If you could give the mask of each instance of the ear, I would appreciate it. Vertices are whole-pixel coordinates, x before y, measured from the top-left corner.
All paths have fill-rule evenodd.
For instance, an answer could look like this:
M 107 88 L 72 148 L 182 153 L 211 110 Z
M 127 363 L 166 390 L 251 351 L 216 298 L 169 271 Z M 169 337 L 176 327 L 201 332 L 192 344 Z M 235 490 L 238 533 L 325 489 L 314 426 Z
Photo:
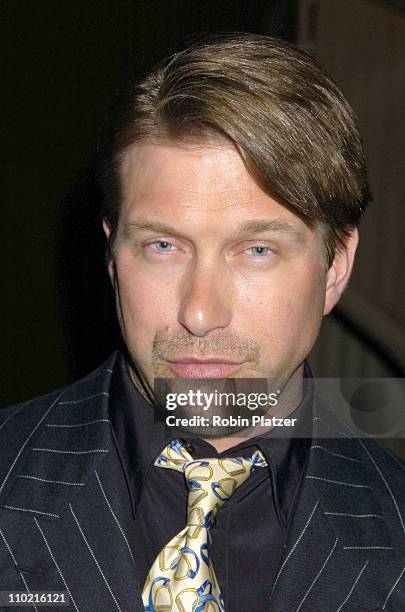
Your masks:
M 108 272 L 111 282 L 114 287 L 115 284 L 115 264 L 112 256 L 110 244 L 111 228 L 109 222 L 105 219 L 103 219 L 103 229 L 108 243 L 107 252 L 107 266 Z
M 346 241 L 345 246 L 336 252 L 333 262 L 327 273 L 326 280 L 326 289 L 324 311 L 324 315 L 329 314 L 339 300 L 349 280 L 353 266 L 356 251 L 359 239 L 359 234 L 357 228 L 354 228 Z

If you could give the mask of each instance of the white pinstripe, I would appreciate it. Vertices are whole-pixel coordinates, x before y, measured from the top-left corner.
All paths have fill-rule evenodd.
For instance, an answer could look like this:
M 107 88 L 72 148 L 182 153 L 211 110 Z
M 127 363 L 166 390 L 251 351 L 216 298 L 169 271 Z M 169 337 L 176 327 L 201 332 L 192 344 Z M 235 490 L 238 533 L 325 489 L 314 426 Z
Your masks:
M 344 548 L 344 550 L 393 550 L 393 547 L 375 546 L 347 546 L 342 548 Z
M 371 489 L 373 488 L 367 485 L 348 483 L 340 481 L 336 481 L 317 476 L 311 475 L 307 475 L 306 478 L 309 479 L 314 479 L 334 484 L 357 488 L 364 488 Z
M 50 513 L 45 512 L 29 508 L 25 508 L 12 506 L 8 505 L 4 505 L 3 507 L 9 509 L 26 512 L 31 512 L 43 515 L 50 516 L 57 518 L 60 518 L 60 516 L 56 514 Z
M 135 563 L 132 552 L 130 548 L 129 543 L 125 534 L 112 508 L 107 497 L 103 487 L 98 474 L 96 470 L 95 472 L 96 476 L 101 490 L 105 500 L 112 515 L 125 541 L 134 566 L 135 566 Z
M 370 517 L 376 518 L 383 519 L 384 517 L 380 515 L 372 514 L 355 514 L 336 512 L 324 512 L 325 515 L 340 516 L 356 518 L 372 518 Z
M 58 565 L 50 547 L 43 531 L 39 524 L 37 519 L 35 517 L 34 519 L 35 523 L 41 534 L 52 559 L 61 578 L 69 594 L 71 600 L 77 612 L 79 612 L 79 610 L 73 597 L 64 577 L 60 569 L 59 565 Z
M 273 586 L 272 593 L 286 564 L 295 550 L 303 536 L 310 523 L 315 512 L 319 504 L 319 499 L 315 505 L 302 531 L 296 542 L 282 564 L 280 569 L 277 575 Z
M 301 602 L 296 611 L 297 612 L 300 610 L 308 595 L 319 578 L 322 572 L 326 566 L 335 549 L 338 542 L 338 538 L 336 538 L 335 542 L 324 563 L 307 591 L 304 596 Z
M 346 604 L 354 590 L 362 574 L 366 568 L 369 562 L 369 560 L 368 559 L 357 577 L 348 594 L 345 599 L 339 607 L 336 612 L 340 612 L 342 609 Z
M 388 602 L 388 601 L 399 582 L 405 571 L 405 566 L 402 570 L 402 571 L 392 587 L 389 592 L 383 605 L 382 611 L 383 609 L 384 611 Z
M 11 557 L 16 567 L 17 570 L 18 568 L 17 562 L 13 553 L 1 529 L 0 530 L 0 534 Z M 29 593 L 29 588 L 27 584 L 26 580 L 21 570 L 18 570 L 21 578 L 23 582 L 26 589 L 27 593 Z M 33 603 L 33 607 L 36 612 L 38 612 L 37 608 Z
M 351 461 L 359 463 L 361 463 L 361 461 L 357 459 L 331 451 L 328 449 L 319 445 L 315 445 L 311 446 L 311 449 L 320 449 L 326 452 L 331 455 Z
M 13 462 L 0 487 L 0 493 L 1 493 L 16 463 L 24 449 L 26 445 L 34 434 L 37 429 L 43 421 L 47 416 L 53 407 L 55 406 L 59 399 L 63 394 L 60 394 L 51 405 L 35 426 L 31 432 L 22 445 Z
M 57 405 L 75 404 L 81 403 L 100 396 L 109 396 L 109 393 L 105 392 L 101 392 L 90 396 L 76 400 L 71 400 L 59 401 Z
M 384 483 L 390 495 L 393 502 L 399 518 L 405 536 L 405 526 L 404 521 L 402 516 L 396 499 L 389 485 L 379 467 L 370 453 L 360 438 L 358 441 L 361 445 L 364 451 L 366 452 L 380 476 Z
M 56 428 L 74 428 L 81 427 L 98 423 L 101 422 L 105 422 L 110 423 L 112 422 L 108 419 L 98 419 L 93 421 L 76 424 L 46 424 L 45 427 Z
M 39 451 L 52 453 L 67 454 L 76 454 L 78 455 L 94 453 L 107 453 L 110 451 L 107 449 L 94 449 L 82 451 L 62 450 L 58 449 L 54 449 L 42 448 L 35 447 L 30 449 L 33 451 Z
M 101 575 L 114 601 L 118 610 L 122 612 L 120 607 L 116 599 L 106 578 L 96 558 L 93 551 L 90 546 L 83 532 L 76 516 L 74 513 L 71 503 L 69 507 L 72 514 L 82 537 Z
M 46 483 L 58 484 L 62 484 L 72 486 L 82 486 L 85 484 L 83 483 L 71 482 L 65 481 L 46 479 L 30 475 L 24 475 L 26 474 L 22 475 L 19 475 L 18 478 L 32 479 L 35 480 Z

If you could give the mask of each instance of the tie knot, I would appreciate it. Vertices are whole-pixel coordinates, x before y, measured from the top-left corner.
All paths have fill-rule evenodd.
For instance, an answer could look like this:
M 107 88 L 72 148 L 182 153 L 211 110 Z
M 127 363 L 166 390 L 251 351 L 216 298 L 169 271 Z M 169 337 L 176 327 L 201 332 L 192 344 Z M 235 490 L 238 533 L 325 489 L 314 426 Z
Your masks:
M 183 472 L 189 492 L 188 499 L 188 523 L 208 528 L 212 523 L 218 510 L 239 486 L 243 484 L 257 467 L 263 467 L 267 465 L 262 453 L 257 449 L 250 457 L 224 458 L 203 458 L 194 460 L 179 440 L 173 440 L 161 453 L 154 465 Z

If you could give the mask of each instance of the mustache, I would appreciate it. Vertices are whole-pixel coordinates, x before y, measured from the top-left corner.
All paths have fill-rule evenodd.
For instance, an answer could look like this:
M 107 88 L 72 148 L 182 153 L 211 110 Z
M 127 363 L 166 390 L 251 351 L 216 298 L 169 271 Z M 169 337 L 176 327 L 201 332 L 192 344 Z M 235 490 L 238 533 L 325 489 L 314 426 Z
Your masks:
M 203 357 L 209 355 L 213 355 L 218 354 L 224 357 L 235 358 L 246 361 L 254 361 L 258 360 L 260 353 L 259 345 L 256 341 L 249 338 L 242 338 L 238 336 L 227 334 L 228 335 L 200 337 L 188 336 L 181 334 L 174 334 L 164 330 L 156 332 L 154 339 L 152 350 L 152 357 L 154 362 L 162 360 L 169 360 L 178 354 L 187 353 Z

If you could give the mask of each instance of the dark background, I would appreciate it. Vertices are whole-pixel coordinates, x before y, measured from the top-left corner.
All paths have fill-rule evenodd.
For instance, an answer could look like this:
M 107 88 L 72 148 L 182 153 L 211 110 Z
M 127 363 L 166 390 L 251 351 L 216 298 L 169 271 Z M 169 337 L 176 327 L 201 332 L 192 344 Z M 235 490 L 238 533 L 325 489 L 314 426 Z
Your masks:
M 98 365 L 117 345 L 119 338 L 104 260 L 104 243 L 99 214 L 100 194 L 92 176 L 94 159 L 107 103 L 114 91 L 134 68 L 142 74 L 159 60 L 207 34 L 243 31 L 274 35 L 294 41 L 298 38 L 300 1 L 196 0 L 88 0 L 72 2 L 65 0 L 3 0 L 1 4 L 5 56 L 3 84 L 6 105 L 2 115 L 5 140 L 4 183 L 2 213 L 3 276 L 0 331 L 2 340 L 0 406 L 5 406 L 51 390 L 72 381 Z M 344 334 L 354 334 L 362 351 L 374 351 L 389 375 L 403 376 L 402 362 L 389 349 L 389 341 L 382 343 L 343 311 L 334 315 Z M 307 27 L 317 29 L 317 1 L 309 12 Z M 402 19 L 401 2 L 379 3 L 390 10 L 395 5 L 397 19 Z M 398 270 L 391 269 L 392 283 L 398 283 Z
M 5 128 L 7 137 L 6 200 L 1 207 L 10 218 L 6 223 L 6 286 L 2 301 L 1 331 L 3 339 L 1 405 L 15 402 L 60 386 L 93 368 L 116 347 L 118 335 L 103 255 L 104 243 L 99 214 L 100 195 L 92 175 L 92 164 L 107 103 L 115 90 L 133 69 L 143 73 L 164 57 L 182 48 L 203 35 L 227 31 L 267 32 L 293 39 L 295 2 L 205 1 L 201 0 L 161 1 L 99 0 L 76 2 L 48 0 L 2 2 L 5 11 L 6 87 L 7 104 Z

